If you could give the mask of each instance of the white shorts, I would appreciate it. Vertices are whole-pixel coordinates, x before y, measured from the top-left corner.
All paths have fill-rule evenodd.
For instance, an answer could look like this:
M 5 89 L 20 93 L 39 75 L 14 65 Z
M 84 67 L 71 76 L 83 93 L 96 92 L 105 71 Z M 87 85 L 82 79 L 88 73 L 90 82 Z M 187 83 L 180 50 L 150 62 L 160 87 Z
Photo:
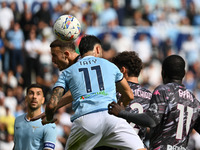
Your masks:
M 137 134 L 127 121 L 121 118 L 119 118 L 109 114 L 108 113 L 107 111 L 102 111 L 100 112 L 92 113 L 78 118 L 74 121 L 71 130 L 66 146 L 65 150 L 90 150 L 95 147 L 104 146 L 108 146 L 125 150 L 135 150 L 139 149 L 144 148 L 143 142 L 141 140 Z

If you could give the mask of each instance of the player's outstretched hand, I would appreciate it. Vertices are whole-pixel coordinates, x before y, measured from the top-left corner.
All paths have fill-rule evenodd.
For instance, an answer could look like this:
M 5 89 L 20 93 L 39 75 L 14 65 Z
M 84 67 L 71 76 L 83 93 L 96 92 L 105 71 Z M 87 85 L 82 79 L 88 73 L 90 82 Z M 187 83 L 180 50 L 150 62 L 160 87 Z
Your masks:
M 44 125 L 49 123 L 53 123 L 57 121 L 57 120 L 55 117 L 53 120 L 49 121 L 46 120 L 46 116 L 44 111 L 43 113 L 37 116 L 30 119 L 30 121 L 34 121 L 40 119 L 41 117 L 42 121 L 43 126 Z
M 43 119 L 42 117 L 42 124 L 44 125 L 49 123 L 53 123 L 57 121 L 56 117 L 55 119 L 54 117 L 51 121 L 47 121 L 46 119 L 46 115 Z
M 108 107 L 108 113 L 110 114 L 114 114 L 112 115 L 118 116 L 120 111 L 124 110 L 123 104 L 120 105 L 115 102 L 113 102 L 109 104 Z

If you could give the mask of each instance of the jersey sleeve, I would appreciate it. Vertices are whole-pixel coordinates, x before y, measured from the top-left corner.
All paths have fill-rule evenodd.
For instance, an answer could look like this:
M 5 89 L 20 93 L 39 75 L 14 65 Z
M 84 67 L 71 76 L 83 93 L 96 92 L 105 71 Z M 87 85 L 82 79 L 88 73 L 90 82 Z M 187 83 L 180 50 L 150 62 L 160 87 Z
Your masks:
M 57 136 L 56 131 L 56 125 L 54 124 L 48 124 L 45 126 L 44 135 L 44 147 L 43 149 L 47 148 L 45 149 L 50 149 L 54 150 L 55 149 L 55 145 Z
M 166 95 L 164 91 L 159 89 L 160 88 L 156 88 L 153 93 L 152 97 L 150 101 L 150 106 L 146 113 L 153 118 L 156 124 L 159 124 L 160 123 L 163 116 L 164 115 L 167 103 L 165 101 Z
M 116 73 L 115 82 L 118 82 L 122 80 L 123 79 L 123 75 L 116 65 L 113 64 L 113 72 L 115 72 Z
M 70 72 L 68 70 L 64 70 L 60 75 L 58 79 L 53 88 L 60 87 L 64 88 L 67 93 L 68 89 L 69 91 L 68 82 L 70 76 Z

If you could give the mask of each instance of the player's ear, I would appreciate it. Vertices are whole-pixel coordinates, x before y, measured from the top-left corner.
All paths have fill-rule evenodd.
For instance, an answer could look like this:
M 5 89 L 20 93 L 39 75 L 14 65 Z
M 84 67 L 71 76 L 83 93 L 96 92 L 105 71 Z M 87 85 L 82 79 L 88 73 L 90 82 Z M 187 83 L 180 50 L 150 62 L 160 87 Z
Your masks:
M 95 47 L 97 57 L 101 57 L 102 55 L 102 49 L 101 45 L 97 44 Z
M 120 70 L 123 74 L 126 73 L 126 69 L 123 65 L 122 68 Z
M 65 58 L 68 58 L 70 54 L 69 51 L 65 51 L 64 54 L 65 54 Z

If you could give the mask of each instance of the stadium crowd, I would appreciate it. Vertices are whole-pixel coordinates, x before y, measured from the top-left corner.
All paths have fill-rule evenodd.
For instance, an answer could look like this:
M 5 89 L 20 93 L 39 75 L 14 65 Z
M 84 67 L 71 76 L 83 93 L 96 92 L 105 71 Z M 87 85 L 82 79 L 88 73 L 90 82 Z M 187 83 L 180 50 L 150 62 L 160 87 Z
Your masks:
M 200 40 L 200 0 L 127 0 L 123 1 L 117 0 L 1 0 L 0 15 L 0 149 L 5 150 L 11 150 L 13 146 L 14 122 L 15 118 L 26 111 L 26 106 L 24 102 L 25 90 L 30 84 L 36 82 L 42 85 L 45 90 L 46 99 L 49 99 L 49 94 L 60 73 L 51 61 L 50 44 L 55 38 L 52 29 L 53 24 L 58 17 L 63 14 L 70 14 L 76 17 L 80 21 L 82 29 L 82 33 L 76 41 L 77 46 L 83 34 L 91 34 L 100 38 L 103 43 L 103 57 L 109 60 L 118 53 L 124 51 L 136 51 L 144 63 L 144 67 L 139 78 L 140 84 L 151 91 L 158 85 L 162 83 L 160 71 L 162 62 L 165 57 L 174 54 L 180 55 L 187 61 L 187 71 L 183 82 L 187 88 L 194 92 L 197 99 L 200 99 L 200 46 L 198 43 Z M 70 105 L 59 109 L 57 116 L 58 119 L 57 124 L 58 134 L 56 150 L 62 150 L 65 145 L 71 126 L 70 117 L 73 112 Z M 196 149 L 200 149 L 198 143 L 200 136 L 194 132 L 191 136 L 191 150 Z

